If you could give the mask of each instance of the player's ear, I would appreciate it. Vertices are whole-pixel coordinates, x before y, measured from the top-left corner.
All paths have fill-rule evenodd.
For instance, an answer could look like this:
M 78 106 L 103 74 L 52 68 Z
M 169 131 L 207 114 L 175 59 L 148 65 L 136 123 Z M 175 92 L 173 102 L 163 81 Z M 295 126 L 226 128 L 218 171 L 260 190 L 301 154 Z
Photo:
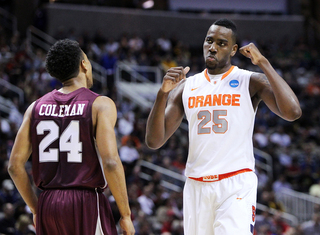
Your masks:
M 231 57 L 233 57 L 236 53 L 238 49 L 238 44 L 234 44 L 232 48 Z
M 83 60 L 85 59 L 81 60 L 80 67 L 80 69 L 84 70 L 86 72 L 88 70 L 87 65 L 85 60 Z

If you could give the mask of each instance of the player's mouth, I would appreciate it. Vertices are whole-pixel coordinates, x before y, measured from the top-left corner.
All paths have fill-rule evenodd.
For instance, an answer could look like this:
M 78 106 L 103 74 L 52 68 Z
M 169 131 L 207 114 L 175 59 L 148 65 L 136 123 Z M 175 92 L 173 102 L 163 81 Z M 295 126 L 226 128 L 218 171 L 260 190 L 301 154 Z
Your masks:
M 213 61 L 217 62 L 218 61 L 216 57 L 212 55 L 209 56 L 208 55 L 206 59 L 211 62 L 215 62 Z

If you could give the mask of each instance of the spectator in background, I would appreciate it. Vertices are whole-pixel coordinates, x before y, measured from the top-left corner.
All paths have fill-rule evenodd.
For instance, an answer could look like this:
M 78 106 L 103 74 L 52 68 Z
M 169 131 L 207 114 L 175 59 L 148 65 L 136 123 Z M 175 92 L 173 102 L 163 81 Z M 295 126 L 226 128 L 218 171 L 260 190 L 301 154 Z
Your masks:
M 301 165 L 300 167 L 298 159 L 297 157 L 293 157 L 292 162 L 290 166 L 286 168 L 286 172 L 290 183 L 291 182 L 294 186 L 295 184 L 299 178 L 301 174 Z
M 161 62 L 161 66 L 164 72 L 166 72 L 169 68 L 173 67 L 177 67 L 178 66 L 177 62 L 173 59 L 170 53 L 167 53 Z
M 119 42 L 118 42 L 112 37 L 110 37 L 107 42 L 105 46 L 105 48 L 106 52 L 111 53 L 115 53 L 113 54 L 117 53 L 117 52 L 119 48 Z
M 280 211 L 278 211 L 273 215 L 272 220 L 272 226 L 271 230 L 272 234 L 281 235 L 285 235 L 290 230 L 291 226 L 285 221 L 284 220 L 281 216 L 282 212 Z
M 273 191 L 263 191 L 261 196 L 260 203 L 267 206 L 267 207 L 272 208 L 276 210 L 283 211 L 285 210 L 284 206 L 279 202 L 276 200 L 275 195 Z
M 262 191 L 267 185 L 267 184 L 269 181 L 269 177 L 262 168 L 257 165 L 256 164 L 255 170 L 257 171 L 255 171 L 258 178 L 258 189 L 257 187 L 258 193 L 258 198 L 259 196 Z
M 257 125 L 255 129 L 255 133 L 253 135 L 253 140 L 254 146 L 256 146 L 258 148 L 263 149 L 267 147 L 269 143 L 269 139 L 266 131 L 267 130 L 265 126 L 261 125 Z
M 301 169 L 304 170 L 309 167 L 308 172 L 310 169 L 311 173 L 311 174 L 315 174 L 317 171 L 319 167 L 320 160 L 318 156 L 317 147 L 317 146 L 314 142 L 310 142 L 308 143 L 304 143 L 303 148 L 304 151 L 300 153 L 302 154 L 299 156 L 300 160 L 299 162 L 301 166 Z
M 282 147 L 286 147 L 290 145 L 291 141 L 291 140 L 290 136 L 286 133 L 285 133 L 283 128 L 282 126 L 278 126 L 276 132 L 270 135 L 270 141 L 273 143 L 278 145 Z
M 150 184 L 146 186 L 144 186 L 142 195 L 140 195 L 137 199 L 137 200 L 140 204 L 141 210 L 147 215 L 153 215 L 154 211 L 153 212 L 154 207 L 154 203 L 152 199 L 152 196 L 153 186 L 154 185 Z
M 254 230 L 255 228 L 255 233 L 253 234 L 260 235 L 270 235 L 273 224 L 272 226 L 272 217 L 268 210 L 264 211 L 262 211 L 262 213 L 258 215 L 256 215 L 256 220 Z
M 156 41 L 157 46 L 158 45 L 160 49 L 161 55 L 163 55 L 167 53 L 171 52 L 172 47 L 172 43 L 171 42 L 169 38 L 168 40 L 168 37 L 163 33 L 160 38 L 159 37 Z
M 35 229 L 32 223 L 32 221 L 29 215 L 23 214 L 18 218 L 18 219 L 15 226 L 16 226 L 16 230 L 15 235 L 34 235 L 36 234 Z
M 142 49 L 144 45 L 144 43 L 142 39 L 136 34 L 135 34 L 129 39 L 128 44 L 128 45 L 131 50 L 134 54 L 142 50 Z
M 298 184 L 299 186 L 298 191 L 306 193 L 308 193 L 310 188 L 316 181 L 316 179 L 313 172 L 312 171 L 311 166 L 308 166 L 303 169 L 301 174 L 298 180 Z
M 286 175 L 283 174 L 282 173 L 276 181 L 275 180 L 272 187 L 274 192 L 276 193 L 280 192 L 284 189 L 292 189 L 291 185 L 287 182 Z
M 320 235 L 320 209 L 319 207 L 315 207 L 314 212 L 312 218 L 312 220 L 308 221 L 305 222 L 301 224 L 302 235 Z
M 284 148 L 280 148 L 278 152 L 279 152 L 278 156 L 279 162 L 284 168 L 290 167 L 290 166 L 292 163 L 292 158 L 290 154 L 290 148 L 288 147 L 282 147 Z
M 115 65 L 118 59 L 115 53 L 114 53 L 110 51 L 104 51 L 101 57 L 100 61 L 100 65 L 104 67 L 107 71 L 107 78 L 106 83 L 107 81 L 107 86 L 108 90 L 110 93 L 113 92 L 114 86 L 114 76 L 115 70 L 114 72 Z
M 124 167 L 126 179 L 127 181 L 129 180 L 133 170 L 139 158 L 139 153 L 134 144 L 133 140 L 130 138 L 129 138 L 124 145 L 119 148 L 119 155 L 121 160 Z
M 184 173 L 186 162 L 186 157 L 182 154 L 184 154 L 184 152 L 182 148 L 178 148 L 176 152 L 176 157 L 172 158 L 173 159 L 172 162 L 172 166 L 176 168 L 174 169 L 177 169 L 180 174 L 185 175 L 182 173 Z
M 128 112 L 126 113 L 124 113 L 122 117 L 118 120 L 118 131 L 122 138 L 122 136 L 130 135 L 134 129 L 134 124 L 132 120 L 130 120 L 130 117 Z
M 2 203 L 10 203 L 14 205 L 16 203 L 20 200 L 21 200 L 21 197 L 17 190 L 16 190 L 14 185 L 11 179 L 5 179 L 2 183 L 2 187 L 0 190 L 0 199 Z
M 0 218 L 0 234 L 13 235 L 15 234 L 15 225 L 14 212 L 14 208 L 13 204 L 9 203 L 5 203 L 2 208 L 4 216 L 1 220 Z
M 309 194 L 312 196 L 319 197 L 320 199 L 320 178 L 319 178 L 316 183 L 312 184 L 310 188 L 309 189 Z

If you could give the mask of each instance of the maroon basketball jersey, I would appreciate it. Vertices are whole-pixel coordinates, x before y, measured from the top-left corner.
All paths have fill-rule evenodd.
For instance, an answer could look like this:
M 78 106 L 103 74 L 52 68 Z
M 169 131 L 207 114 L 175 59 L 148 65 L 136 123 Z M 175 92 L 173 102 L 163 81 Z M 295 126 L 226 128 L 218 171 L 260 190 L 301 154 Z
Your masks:
M 34 180 L 37 186 L 42 189 L 73 188 L 90 188 L 105 187 L 106 183 L 100 158 L 96 147 L 92 122 L 92 104 L 99 95 L 86 88 L 81 88 L 68 94 L 64 94 L 56 90 L 49 93 L 38 99 L 35 103 L 32 114 L 31 123 L 32 152 L 33 174 Z

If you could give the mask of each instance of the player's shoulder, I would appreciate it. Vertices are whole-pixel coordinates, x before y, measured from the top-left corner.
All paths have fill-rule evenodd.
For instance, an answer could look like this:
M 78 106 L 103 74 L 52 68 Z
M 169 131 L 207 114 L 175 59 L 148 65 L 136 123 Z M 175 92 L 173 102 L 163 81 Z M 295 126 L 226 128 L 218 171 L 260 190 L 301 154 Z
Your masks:
M 189 90 L 195 87 L 199 87 L 200 86 L 204 84 L 202 83 L 205 83 L 207 79 L 206 78 L 206 70 L 202 70 L 204 71 L 193 74 L 185 79 L 185 84 L 183 86 L 184 90 Z
M 114 101 L 110 98 L 106 96 L 100 96 L 102 95 L 98 96 L 97 97 L 93 103 L 93 108 L 98 110 L 111 109 L 116 109 L 116 106 Z
M 37 101 L 35 101 L 31 103 L 26 110 L 24 114 L 24 117 L 27 118 L 31 119 L 33 110 Z
M 266 76 L 265 75 L 265 74 L 257 72 L 252 72 L 252 73 L 250 77 L 250 84 L 251 86 L 255 86 L 259 85 L 258 86 L 262 85 L 269 84 L 269 82 Z
M 256 72 L 247 69 L 241 68 L 240 68 L 237 66 L 232 66 L 234 67 L 232 71 L 233 73 L 238 74 L 248 75 L 250 76 L 254 73 Z

